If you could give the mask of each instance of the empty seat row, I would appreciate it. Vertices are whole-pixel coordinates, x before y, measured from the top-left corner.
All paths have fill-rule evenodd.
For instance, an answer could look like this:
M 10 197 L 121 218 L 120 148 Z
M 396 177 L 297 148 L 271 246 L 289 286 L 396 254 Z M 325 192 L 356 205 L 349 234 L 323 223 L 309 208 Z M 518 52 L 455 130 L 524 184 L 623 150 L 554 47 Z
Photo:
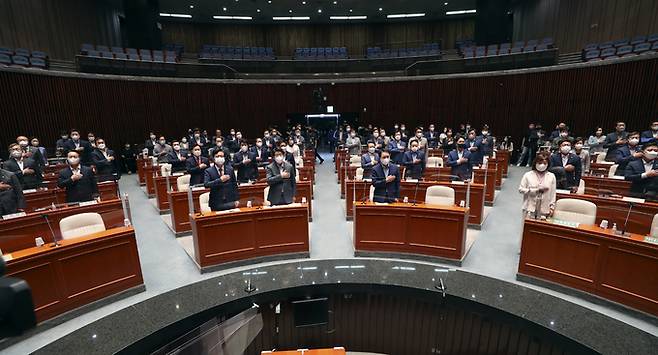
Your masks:
M 204 45 L 199 56 L 200 59 L 257 59 L 261 60 L 266 59 L 271 60 L 275 59 L 274 52 L 271 47 L 237 47 L 213 45 Z
M 90 44 L 83 44 L 81 47 L 81 53 L 87 56 L 120 59 L 124 59 L 150 61 L 165 62 L 173 63 L 177 62 L 178 56 L 176 52 L 169 50 L 161 50 L 141 49 L 117 47 L 117 46 L 110 47 L 103 45 L 94 46 Z
M 618 58 L 624 56 L 629 56 L 633 55 L 658 52 L 658 41 L 652 43 L 648 42 L 644 42 L 633 45 L 626 45 L 618 47 L 609 47 L 602 49 L 595 49 L 585 52 L 583 58 L 584 61 L 593 61 L 611 58 Z
M 405 57 L 428 56 L 433 56 L 440 55 L 440 45 L 437 43 L 429 43 L 431 44 L 426 44 L 421 47 L 415 48 L 386 49 L 382 49 L 379 47 L 371 47 L 367 48 L 366 53 L 366 58 L 382 58 Z
M 526 45 L 523 47 L 508 47 L 503 45 L 499 48 L 488 48 L 483 46 L 472 48 L 467 48 L 463 50 L 462 54 L 464 58 L 488 57 L 502 55 L 525 53 L 532 52 L 549 50 L 550 46 L 546 44 L 532 45 Z
M 14 55 L 12 56 L 5 53 L 0 53 L 0 65 L 9 66 L 31 67 L 43 69 L 48 69 L 48 63 L 45 58 L 35 57 L 30 57 L 19 55 Z
M 624 46 L 634 46 L 646 42 L 651 43 L 658 42 L 658 34 L 654 34 L 647 36 L 636 36 L 630 39 L 623 39 L 608 41 L 600 43 L 592 43 L 588 44 L 584 47 L 583 52 L 586 52 L 598 49 L 603 50 L 609 48 L 618 48 Z
M 27 57 L 41 58 L 47 61 L 48 57 L 47 52 L 39 51 L 31 51 L 28 49 L 22 48 L 18 48 L 14 49 L 7 47 L 0 47 L 0 54 L 5 54 L 11 56 L 15 56 L 13 55 Z
M 317 48 L 296 48 L 294 55 L 295 60 L 296 59 L 348 59 L 347 48 L 345 47 L 325 47 Z
M 176 56 L 171 56 L 164 57 L 161 55 L 152 55 L 146 52 L 142 54 L 133 53 L 129 54 L 123 53 L 118 53 L 106 51 L 90 50 L 86 52 L 86 56 L 91 57 L 97 58 L 116 59 L 125 60 L 142 61 L 149 62 L 172 63 L 177 63 Z

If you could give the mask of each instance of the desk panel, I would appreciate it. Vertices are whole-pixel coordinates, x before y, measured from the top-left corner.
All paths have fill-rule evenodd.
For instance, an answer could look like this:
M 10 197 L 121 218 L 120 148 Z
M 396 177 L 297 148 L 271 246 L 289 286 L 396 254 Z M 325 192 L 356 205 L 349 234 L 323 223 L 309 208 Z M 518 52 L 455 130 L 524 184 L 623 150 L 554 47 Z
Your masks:
M 607 177 L 594 176 L 588 175 L 584 175 L 581 177 L 585 182 L 585 187 L 588 189 L 598 189 L 609 190 L 616 194 L 624 196 L 628 196 L 630 191 L 631 182 L 620 179 L 615 179 Z

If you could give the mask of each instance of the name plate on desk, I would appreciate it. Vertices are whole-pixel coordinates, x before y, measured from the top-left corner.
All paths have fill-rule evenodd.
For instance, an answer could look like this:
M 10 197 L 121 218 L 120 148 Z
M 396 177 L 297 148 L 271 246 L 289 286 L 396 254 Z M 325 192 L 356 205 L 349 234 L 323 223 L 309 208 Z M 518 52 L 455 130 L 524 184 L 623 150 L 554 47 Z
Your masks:
M 36 192 L 38 190 L 36 189 L 25 189 L 24 191 L 23 189 L 23 194 L 27 194 Z
M 25 216 L 26 216 L 26 213 L 24 212 L 19 212 L 17 213 L 10 214 L 4 215 L 2 216 L 2 220 L 6 220 L 18 218 Z
M 622 200 L 627 202 L 638 203 L 645 203 L 645 199 L 640 198 L 626 197 L 622 197 Z
M 184 172 L 176 172 L 171 175 L 172 176 L 183 176 L 184 174 Z
M 463 185 L 465 184 L 464 181 L 451 181 L 452 184 L 459 185 Z
M 389 203 L 383 202 L 374 202 L 375 205 L 389 205 Z
M 646 236 L 644 239 L 644 241 L 649 243 L 656 244 L 658 245 L 658 238 L 649 236 Z
M 215 214 L 218 215 L 231 213 L 235 212 L 239 212 L 241 210 L 238 208 L 234 208 L 232 209 L 220 211 L 216 211 Z
M 98 204 L 98 201 L 96 200 L 92 200 L 90 201 L 84 201 L 79 203 L 79 205 L 80 207 L 93 205 Z
M 565 194 L 569 194 L 571 193 L 570 190 L 558 189 L 556 189 L 556 193 Z
M 199 187 L 194 187 L 190 190 L 195 191 L 200 191 L 205 189 L 206 188 L 201 186 Z
M 574 228 L 578 228 L 580 224 L 581 223 L 568 221 L 553 219 L 552 222 L 553 224 L 565 226 Z
M 406 182 L 415 183 L 419 182 L 419 180 L 417 179 L 408 178 L 407 180 L 406 178 Z
M 620 180 L 625 180 L 624 176 L 618 176 L 614 175 L 616 176 L 612 176 L 608 177 L 611 179 Z

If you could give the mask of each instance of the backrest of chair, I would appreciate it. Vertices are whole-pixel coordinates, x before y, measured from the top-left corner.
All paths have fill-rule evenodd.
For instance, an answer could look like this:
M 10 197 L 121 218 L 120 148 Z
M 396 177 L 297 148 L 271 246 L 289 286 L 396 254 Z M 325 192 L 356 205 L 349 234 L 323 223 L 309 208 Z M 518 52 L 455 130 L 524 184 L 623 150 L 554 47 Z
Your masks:
M 61 219 L 59 224 L 62 237 L 62 239 L 69 239 L 83 236 L 99 232 L 106 230 L 104 222 L 100 214 L 98 213 L 82 213 L 70 216 Z
M 295 163 L 296 167 L 303 167 L 304 165 L 303 158 L 300 156 L 299 156 L 295 158 Z
M 444 206 L 453 206 L 455 202 L 455 193 L 454 189 L 446 186 L 435 185 L 428 187 L 426 191 L 425 202 L 427 204 L 437 205 Z
M 374 199 L 374 190 L 375 190 L 374 186 L 371 185 L 369 191 L 369 201 L 371 201 L 371 203 Z
M 602 153 L 598 153 L 597 156 L 596 161 L 597 163 L 601 163 L 605 162 L 605 160 L 606 154 Z
M 610 168 L 609 170 L 608 177 L 616 176 L 615 175 L 618 168 L 618 164 L 613 164 Z
M 357 163 L 360 165 L 361 161 L 361 157 L 357 155 L 351 155 L 350 158 L 350 164 Z
M 209 205 L 209 200 L 210 194 L 209 192 L 205 192 L 199 196 L 199 201 L 200 209 L 202 213 L 206 213 L 211 211 L 211 209 Z
M 187 191 L 189 188 L 191 175 L 187 174 L 187 175 L 180 176 L 177 180 L 177 190 L 180 191 Z
M 300 174 L 299 169 L 296 169 L 295 180 L 297 182 L 301 181 L 300 180 Z
M 443 163 L 443 158 L 439 157 L 428 157 L 427 162 L 427 166 L 430 167 L 443 167 L 444 161 Z
M 356 169 L 355 178 L 355 179 L 359 181 L 363 180 L 363 175 L 364 169 L 360 167 Z
M 658 214 L 655 214 L 652 221 L 650 233 L 650 236 L 656 238 L 654 237 L 658 237 Z
M 263 204 L 264 206 L 268 206 L 272 204 L 271 203 L 268 199 L 268 198 L 270 187 L 268 186 L 264 188 L 263 193 Z
M 162 163 L 161 165 L 160 163 L 161 174 L 163 177 L 170 176 L 172 171 L 172 165 L 167 163 Z
M 556 205 L 553 217 L 558 220 L 574 222 L 589 225 L 595 224 L 597 210 L 597 206 L 593 202 L 577 199 L 568 199 L 561 199 L 556 201 Z
M 586 187 L 584 179 L 580 179 L 579 185 L 577 190 L 576 193 L 577 194 L 581 194 L 581 195 L 585 193 L 585 187 Z

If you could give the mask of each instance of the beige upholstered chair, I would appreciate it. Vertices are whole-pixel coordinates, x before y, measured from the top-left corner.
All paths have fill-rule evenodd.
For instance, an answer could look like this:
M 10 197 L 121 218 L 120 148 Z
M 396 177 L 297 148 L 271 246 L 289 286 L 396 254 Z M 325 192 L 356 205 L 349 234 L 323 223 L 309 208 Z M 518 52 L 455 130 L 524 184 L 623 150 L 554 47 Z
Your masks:
M 59 224 L 62 237 L 62 239 L 70 239 L 104 231 L 106 230 L 104 222 L 100 214 L 96 213 L 81 213 L 61 219 Z
M 357 155 L 354 155 L 350 156 L 350 166 L 355 167 L 360 167 L 361 165 L 361 157 Z
M 210 194 L 211 193 L 207 192 L 202 194 L 199 197 L 199 202 L 200 208 L 202 213 L 206 213 L 211 211 L 211 209 L 209 205 L 209 196 Z
M 612 165 L 611 165 L 608 173 L 608 177 L 612 177 L 616 175 L 615 174 L 618 168 L 618 164 L 614 164 Z
M 375 190 L 374 186 L 371 185 L 369 191 L 369 201 L 372 202 L 374 201 L 374 190 Z
M 167 176 L 171 176 L 172 170 L 172 165 L 167 163 L 161 163 L 160 166 L 161 176 L 165 177 Z
M 189 188 L 191 175 L 190 176 L 189 174 L 178 177 L 177 182 L 177 190 L 180 191 L 187 191 Z
M 605 162 L 605 160 L 606 154 L 601 152 L 597 154 L 596 163 L 601 163 Z
M 588 201 L 576 199 L 568 199 L 563 199 L 557 200 L 553 218 L 564 221 L 575 222 L 582 224 L 591 225 L 595 223 L 597 210 L 597 206 L 593 203 Z
M 658 237 L 658 214 L 655 214 L 653 218 L 651 226 L 650 235 L 652 237 Z
M 579 183 L 578 190 L 577 188 L 576 194 L 581 194 L 579 195 L 585 194 L 585 183 L 584 179 L 581 178 Z
M 355 179 L 358 181 L 362 181 L 363 179 L 363 175 L 364 169 L 360 167 L 356 169 L 355 175 Z
M 295 163 L 297 164 L 295 164 L 297 168 L 305 166 L 304 165 L 303 158 L 300 156 L 295 158 Z
M 425 202 L 427 204 L 445 206 L 454 206 L 455 202 L 455 193 L 454 189 L 446 186 L 438 186 L 436 185 L 428 187 L 426 191 Z
M 427 167 L 443 167 L 443 158 L 439 157 L 428 157 L 427 160 Z
M 271 204 L 269 200 L 268 201 L 268 196 L 270 188 L 269 186 L 268 186 L 264 188 L 263 197 L 263 206 L 270 206 Z
M 295 180 L 297 182 L 301 181 L 300 180 L 300 174 L 299 169 L 296 169 Z

